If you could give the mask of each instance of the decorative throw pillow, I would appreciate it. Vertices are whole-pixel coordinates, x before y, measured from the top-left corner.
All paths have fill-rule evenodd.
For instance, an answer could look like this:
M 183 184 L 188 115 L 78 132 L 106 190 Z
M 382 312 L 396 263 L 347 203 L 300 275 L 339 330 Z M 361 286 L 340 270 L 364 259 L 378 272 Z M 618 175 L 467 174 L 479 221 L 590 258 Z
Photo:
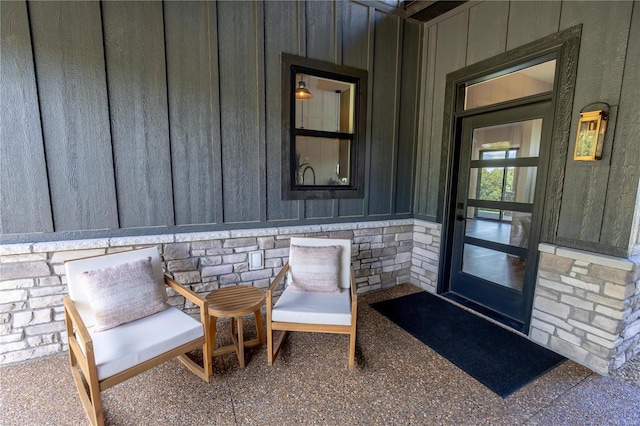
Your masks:
M 342 247 L 334 245 L 328 246 L 300 246 L 291 244 L 290 249 L 290 260 L 289 258 L 291 284 L 289 284 L 294 290 L 327 293 L 337 293 L 341 290 L 339 288 L 340 266 L 340 255 Z
M 153 314 L 169 308 L 162 294 L 163 290 L 154 279 L 151 261 L 151 257 L 102 269 L 87 271 L 78 274 L 78 280 L 85 286 L 91 308 L 97 321 L 93 331 L 97 332 L 106 330 Z

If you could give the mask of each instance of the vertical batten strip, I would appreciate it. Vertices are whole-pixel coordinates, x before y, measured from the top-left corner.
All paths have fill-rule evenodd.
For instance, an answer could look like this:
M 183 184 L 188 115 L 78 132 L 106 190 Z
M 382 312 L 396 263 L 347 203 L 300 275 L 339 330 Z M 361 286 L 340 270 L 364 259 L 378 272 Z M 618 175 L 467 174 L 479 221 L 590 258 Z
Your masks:
M 212 143 L 214 144 L 212 164 L 214 171 L 214 187 L 211 189 L 217 194 L 217 198 L 214 209 L 215 221 L 220 224 L 225 223 L 224 210 L 224 194 L 222 184 L 223 174 L 222 153 L 222 135 L 221 131 L 222 113 L 220 106 L 220 89 L 219 40 L 218 32 L 219 30 L 217 1 L 212 6 L 212 2 L 207 2 L 208 8 L 208 25 L 210 65 L 210 106 L 213 119 L 211 123 L 211 131 Z
M 257 112 L 256 117 L 258 129 L 258 139 L 257 141 L 259 153 L 258 164 L 259 172 L 259 179 L 262 181 L 259 190 L 260 205 L 259 212 L 260 222 L 267 222 L 267 199 L 266 146 L 266 88 L 265 55 L 265 20 L 264 1 L 254 2 L 254 7 L 256 30 L 256 62 Z
M 172 123 L 170 111 L 171 103 L 171 94 L 169 84 L 169 77 L 167 43 L 167 37 L 166 6 L 166 2 L 163 0 L 161 10 L 162 17 L 164 58 L 165 78 L 166 106 L 166 113 L 168 141 L 169 168 L 172 206 L 172 217 L 173 221 L 171 225 L 176 225 L 177 221 L 176 217 L 177 211 L 176 193 L 174 181 L 175 172 L 174 167 L 173 151 L 172 146 L 173 138 Z

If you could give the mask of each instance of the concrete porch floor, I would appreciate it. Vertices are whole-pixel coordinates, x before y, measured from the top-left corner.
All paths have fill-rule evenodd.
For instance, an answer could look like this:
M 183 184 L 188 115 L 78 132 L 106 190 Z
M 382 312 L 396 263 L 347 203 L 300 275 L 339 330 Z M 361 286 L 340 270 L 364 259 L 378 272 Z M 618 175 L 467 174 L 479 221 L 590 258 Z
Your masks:
M 302 333 L 291 333 L 273 367 L 267 367 L 265 347 L 246 350 L 247 367 L 241 370 L 233 353 L 214 359 L 215 372 L 209 385 L 197 378 L 175 359 L 102 393 L 106 424 L 116 425 L 140 425 L 331 424 L 340 425 L 469 424 L 509 424 L 574 425 L 599 424 L 640 425 L 640 383 L 611 377 L 602 377 L 571 361 L 567 361 L 506 399 L 501 398 L 435 352 L 408 334 L 370 307 L 369 303 L 421 291 L 410 285 L 402 285 L 394 288 L 360 296 L 356 369 L 351 374 L 347 368 L 348 337 L 344 336 Z M 46 359 L 0 368 L 0 425 L 88 425 L 69 370 L 67 354 L 62 354 Z M 226 338 L 228 324 L 222 324 L 219 335 Z M 247 334 L 252 335 L 256 331 L 247 326 Z

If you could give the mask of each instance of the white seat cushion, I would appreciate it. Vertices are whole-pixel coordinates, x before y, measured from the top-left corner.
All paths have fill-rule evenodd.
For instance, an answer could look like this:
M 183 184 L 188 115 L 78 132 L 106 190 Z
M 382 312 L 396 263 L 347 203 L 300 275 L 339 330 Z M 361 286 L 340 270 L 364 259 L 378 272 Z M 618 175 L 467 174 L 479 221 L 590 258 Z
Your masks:
M 172 307 L 158 313 L 100 332 L 93 332 L 89 329 L 93 342 L 99 381 L 107 378 L 203 336 L 204 332 L 201 323 L 178 309 Z
M 296 291 L 288 286 L 278 300 L 272 311 L 272 321 L 279 322 L 333 325 L 351 325 L 351 312 L 350 289 L 341 289 L 339 293 L 328 293 L 306 292 Z

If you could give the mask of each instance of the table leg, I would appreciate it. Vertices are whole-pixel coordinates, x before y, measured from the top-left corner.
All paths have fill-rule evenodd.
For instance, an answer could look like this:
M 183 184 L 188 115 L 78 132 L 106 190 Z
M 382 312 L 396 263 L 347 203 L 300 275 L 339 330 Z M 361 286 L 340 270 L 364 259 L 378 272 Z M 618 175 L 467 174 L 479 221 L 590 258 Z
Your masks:
M 209 315 L 209 336 L 211 347 L 210 351 L 212 356 L 216 348 L 216 333 L 217 321 L 217 317 L 216 317 Z
M 243 319 L 240 315 L 237 319 L 237 327 L 238 343 L 238 347 L 237 352 L 239 363 L 241 368 L 245 368 L 244 355 L 244 351 L 243 328 Z

